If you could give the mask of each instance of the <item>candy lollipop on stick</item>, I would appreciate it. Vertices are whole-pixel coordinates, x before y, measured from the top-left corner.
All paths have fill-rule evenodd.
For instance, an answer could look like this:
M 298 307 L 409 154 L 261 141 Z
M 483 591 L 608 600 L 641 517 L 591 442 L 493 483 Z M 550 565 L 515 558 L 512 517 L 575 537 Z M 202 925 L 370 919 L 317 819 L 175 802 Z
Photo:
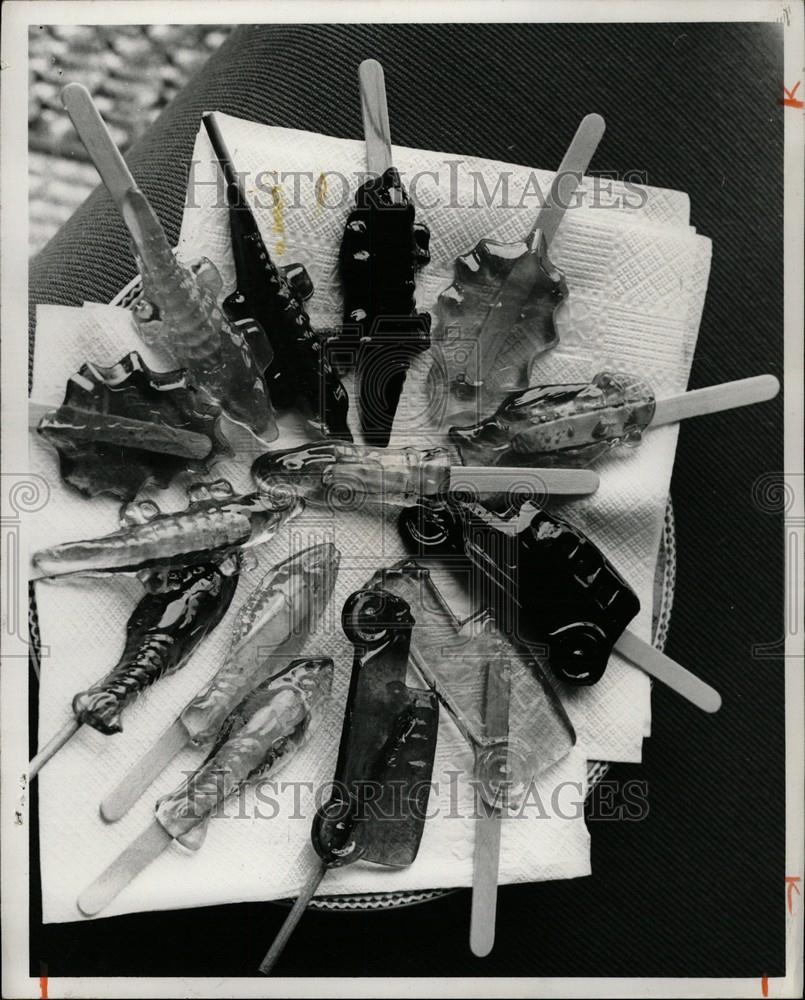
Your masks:
M 223 308 L 231 320 L 253 320 L 260 326 L 270 351 L 263 371 L 275 407 L 284 408 L 300 404 L 316 433 L 352 441 L 347 421 L 349 401 L 346 392 L 330 362 L 322 341 L 312 328 L 303 301 L 312 293 L 312 285 L 303 266 L 295 263 L 281 268 L 272 261 L 246 198 L 245 192 L 220 129 L 216 116 L 213 112 L 202 119 L 225 179 L 232 249 L 236 275 L 236 290 L 223 301 Z
M 118 662 L 111 671 L 87 690 L 77 693 L 72 702 L 74 716 L 39 752 L 29 764 L 28 779 L 32 779 L 84 723 L 107 735 L 122 731 L 121 712 L 149 686 L 164 677 L 174 673 L 184 665 L 203 638 L 218 624 L 231 603 L 238 581 L 239 562 L 236 558 L 226 573 L 219 563 L 189 566 L 176 572 L 175 586 L 168 591 L 143 596 L 128 621 L 125 646 Z
M 313 629 L 331 596 L 338 572 L 340 554 L 331 543 L 312 546 L 282 561 L 268 572 L 240 609 L 227 658 L 210 681 L 190 701 L 171 725 L 133 765 L 101 803 L 100 812 L 104 821 L 114 822 L 120 819 L 180 750 L 187 745 L 206 746 L 213 740 L 224 718 L 250 690 L 277 673 L 292 652 L 296 652 Z
M 167 349 L 189 371 L 196 385 L 219 403 L 233 420 L 246 426 L 267 443 L 277 438 L 277 428 L 263 375 L 244 332 L 226 319 L 216 301 L 221 288 L 221 277 L 210 261 L 201 261 L 197 267 L 188 267 L 178 262 L 157 217 L 126 166 L 86 88 L 71 83 L 62 90 L 62 100 L 81 139 L 120 212 L 131 235 L 143 285 L 143 293 L 134 305 L 134 320 L 144 340 Z
M 505 394 L 528 384 L 528 369 L 533 359 L 559 343 L 553 315 L 568 293 L 564 276 L 548 257 L 550 245 L 574 191 L 585 172 L 606 127 L 602 117 L 593 113 L 583 118 L 555 176 L 550 192 L 532 227 L 522 242 L 508 244 L 486 238 L 481 240 L 472 251 L 456 259 L 453 284 L 440 295 L 437 306 L 439 352 L 429 373 L 429 389 L 432 400 L 447 400 L 447 414 L 473 403 L 484 413 Z
M 356 195 L 356 205 L 347 220 L 340 252 L 340 267 L 344 290 L 344 331 L 332 344 L 356 348 L 356 375 L 361 426 L 366 441 L 381 448 L 387 446 L 406 374 L 413 359 L 430 346 L 430 314 L 416 312 L 414 294 L 416 269 L 428 261 L 428 229 L 415 223 L 415 210 L 406 193 L 393 162 L 383 70 L 376 60 L 367 60 L 360 64 L 359 74 L 368 170 L 375 176 L 361 186 Z
M 157 504 L 150 500 L 136 501 L 124 506 L 119 530 L 97 538 L 67 542 L 34 552 L 32 579 L 72 576 L 103 576 L 116 573 L 135 575 L 151 590 L 171 589 L 173 569 L 203 562 L 269 541 L 285 523 L 303 511 L 304 501 L 255 493 L 236 496 L 229 481 L 219 480 L 212 483 L 194 483 L 188 489 L 188 505 L 183 511 L 163 514 Z
M 79 897 L 77 907 L 86 916 L 94 916 L 108 905 L 130 881 L 175 841 L 192 850 L 199 850 L 205 838 L 209 822 L 228 798 L 248 782 L 262 777 L 286 761 L 305 741 L 331 689 L 334 662 L 328 658 L 294 660 L 280 673 L 260 685 L 240 702 L 223 722 L 208 756 L 202 765 L 171 793 L 157 800 L 153 821 Z
M 221 409 L 204 395 L 191 389 L 185 369 L 160 373 L 149 368 L 137 352 L 131 352 L 109 368 L 88 361 L 68 379 L 62 405 L 54 406 L 29 400 L 28 414 L 29 428 L 33 428 L 58 451 L 61 477 L 86 497 L 106 493 L 131 501 L 147 482 L 164 488 L 181 471 L 202 471 L 222 455 L 231 455 L 231 449 L 221 430 Z
M 364 499 L 394 504 L 418 497 L 460 492 L 473 495 L 524 492 L 541 497 L 551 495 L 586 495 L 596 491 L 599 480 L 597 474 L 589 470 L 573 469 L 531 468 L 505 469 L 463 465 L 457 451 L 452 448 L 376 448 L 341 442 L 323 442 L 290 449 L 269 452 L 259 457 L 252 466 L 252 475 L 259 488 L 267 492 L 286 489 L 312 501 L 319 499 Z
M 722 703 L 718 691 L 626 629 L 641 607 L 636 594 L 605 555 L 583 533 L 568 522 L 526 502 L 515 516 L 501 517 L 480 504 L 451 500 L 421 500 L 417 506 L 403 509 L 399 521 L 400 532 L 410 549 L 425 554 L 466 556 L 475 571 L 478 583 L 489 586 L 490 602 L 503 629 L 525 644 L 541 647 L 554 673 L 563 681 L 574 686 L 595 684 L 603 675 L 613 648 L 649 675 L 661 681 L 705 712 L 716 712 Z
M 651 387 L 645 380 L 623 373 L 601 372 L 588 383 L 533 386 L 508 395 L 492 415 L 472 425 L 452 427 L 448 433 L 451 441 L 464 462 L 475 462 L 490 466 L 559 466 L 588 465 L 619 445 L 639 445 L 644 430 L 685 419 L 749 405 L 774 398 L 779 390 L 779 381 L 773 375 L 763 375 L 695 390 L 657 401 Z
M 330 799 L 319 808 L 312 823 L 311 840 L 316 856 L 312 872 L 261 964 L 260 972 L 270 972 L 329 869 L 364 861 L 399 869 L 412 864 L 417 855 L 425 821 L 438 729 L 438 704 L 434 693 L 405 685 L 413 619 L 407 602 L 384 591 L 364 590 L 353 593 L 344 605 L 342 621 L 345 634 L 354 647 L 353 666 Z

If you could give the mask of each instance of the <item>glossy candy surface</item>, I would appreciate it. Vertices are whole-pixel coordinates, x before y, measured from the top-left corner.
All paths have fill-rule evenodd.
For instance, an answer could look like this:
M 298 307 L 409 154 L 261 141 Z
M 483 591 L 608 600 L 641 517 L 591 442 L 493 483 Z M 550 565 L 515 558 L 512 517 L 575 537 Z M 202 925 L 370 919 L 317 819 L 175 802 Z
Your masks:
M 653 390 L 645 381 L 624 373 L 600 372 L 588 383 L 535 386 L 510 394 L 492 415 L 473 425 L 452 427 L 448 435 L 464 461 L 490 465 L 589 465 L 610 449 L 623 445 L 636 445 L 654 416 L 655 406 Z
M 531 781 L 570 751 L 576 741 L 573 727 L 541 665 L 526 647 L 517 645 L 497 627 L 490 616 L 474 617 L 462 623 L 454 614 L 426 566 L 410 558 L 376 573 L 368 585 L 404 598 L 415 618 L 411 640 L 411 661 L 444 705 L 475 752 L 475 772 L 487 803 L 512 806 L 521 800 Z M 490 675 L 506 676 L 510 692 L 505 732 L 495 731 L 487 695 Z
M 37 432 L 58 450 L 62 478 L 86 496 L 111 494 L 130 501 L 147 481 L 165 488 L 177 473 L 186 469 L 201 471 L 217 458 L 232 452 L 220 429 L 220 409 L 190 388 L 185 370 L 161 372 L 151 370 L 137 352 L 131 352 L 114 365 L 106 367 L 87 362 L 67 382 L 63 405 L 40 422 Z M 204 434 L 210 440 L 210 454 L 204 461 L 196 461 L 149 449 L 149 439 L 139 434 L 135 437 L 114 419 L 118 417 L 131 418 L 167 429 L 179 428 Z M 94 428 L 103 424 L 104 441 L 98 441 Z M 83 411 L 78 421 L 71 407 Z M 112 440 L 117 425 L 117 440 Z
M 175 572 L 174 586 L 167 592 L 144 595 L 127 623 L 125 648 L 117 664 L 107 675 L 87 690 L 76 695 L 72 704 L 76 720 L 107 734 L 121 732 L 120 714 L 145 688 L 182 667 L 205 636 L 214 629 L 229 607 L 237 586 L 238 574 L 223 574 L 219 565 L 214 563 L 190 566 Z
M 466 554 L 487 584 L 500 627 L 521 642 L 546 646 L 551 667 L 559 678 L 572 684 L 593 684 L 602 676 L 615 642 L 641 607 L 638 598 L 611 563 L 585 535 L 565 521 L 526 504 L 518 517 L 505 519 L 476 503 L 423 501 L 401 513 L 400 529 L 406 544 L 419 553 Z
M 530 365 L 534 358 L 556 346 L 558 339 L 554 313 L 569 294 L 564 276 L 551 262 L 543 239 L 537 230 L 533 248 L 522 242 L 507 244 L 484 238 L 469 252 L 456 259 L 453 283 L 440 295 L 435 312 L 438 320 L 433 365 L 429 374 L 429 390 L 432 398 L 441 398 L 447 390 L 448 413 L 455 410 L 457 404 L 479 403 L 487 409 L 509 393 L 528 384 Z M 496 315 L 506 307 L 509 299 L 523 303 L 510 324 L 505 322 L 500 330 Z M 507 281 L 516 267 L 522 270 L 522 280 Z
M 137 189 L 127 192 L 123 205 L 123 216 L 134 239 L 136 255 L 143 283 L 143 292 L 134 305 L 134 320 L 145 342 L 159 345 L 173 354 L 182 366 L 187 367 L 195 385 L 209 394 L 234 420 L 245 425 L 268 441 L 277 438 L 277 428 L 263 375 L 255 359 L 248 337 L 225 317 L 217 303 L 221 285 L 220 275 L 210 261 L 204 260 L 192 268 L 179 263 L 169 245 L 164 232 L 143 195 Z
M 177 789 L 157 802 L 155 818 L 169 834 L 190 849 L 198 849 L 204 840 L 208 823 L 216 808 L 249 779 L 263 775 L 296 750 L 304 741 L 331 689 L 334 663 L 328 658 L 295 660 L 280 674 L 262 683 L 241 701 L 223 721 L 214 744 L 205 762 Z
M 232 248 L 236 277 L 236 290 L 223 301 L 223 309 L 232 321 L 248 325 L 251 319 L 257 324 L 265 344 L 254 352 L 263 362 L 262 366 L 272 401 L 277 408 L 283 409 L 301 404 L 309 419 L 311 427 L 318 433 L 348 440 L 352 439 L 347 423 L 349 401 L 346 392 L 330 362 L 321 340 L 313 330 L 303 302 L 312 295 L 313 288 L 305 268 L 299 263 L 279 268 L 270 257 L 213 114 L 203 120 L 225 178 Z
M 290 557 L 271 569 L 246 600 L 239 613 L 228 656 L 211 680 L 182 711 L 181 720 L 195 745 L 204 745 L 214 738 L 225 717 L 251 688 L 276 674 L 281 664 L 287 663 L 288 656 L 302 645 L 317 623 L 332 594 L 339 568 L 340 554 L 331 542 L 312 546 Z
M 450 452 L 442 448 L 425 449 L 403 448 L 384 449 L 337 442 L 326 442 L 266 453 L 257 459 L 251 470 L 257 487 L 268 492 L 286 490 L 296 495 L 343 501 L 350 497 L 407 498 L 442 492 L 450 486 Z
M 389 593 L 365 590 L 354 593 L 344 605 L 342 620 L 345 634 L 355 648 L 350 685 L 331 797 L 317 812 L 311 834 L 313 846 L 327 866 L 340 866 L 362 860 L 394 867 L 405 867 L 415 860 L 424 826 L 438 727 L 438 705 L 433 692 L 406 687 L 405 681 L 413 617 L 405 601 Z
M 429 261 L 429 231 L 415 220 L 415 208 L 408 199 L 396 169 L 391 166 L 381 177 L 369 179 L 356 193 L 356 206 L 348 216 L 340 251 L 340 267 L 344 290 L 344 316 L 342 332 L 336 341 L 338 348 L 354 348 L 361 426 L 367 442 L 383 447 L 387 444 L 408 368 L 413 358 L 430 346 L 430 315 L 415 311 L 415 271 Z
M 157 590 L 171 587 L 171 570 L 176 567 L 205 562 L 269 540 L 285 522 L 302 512 L 303 502 L 286 499 L 284 503 L 274 503 L 265 494 L 257 493 L 235 496 L 230 483 L 220 480 L 210 484 L 194 484 L 188 492 L 190 502 L 186 510 L 164 515 L 153 501 L 135 502 L 124 508 L 123 519 L 126 526 L 100 538 L 66 543 L 38 551 L 33 557 L 33 563 L 40 576 L 53 577 L 71 574 L 92 575 L 121 572 L 137 574 L 149 590 Z

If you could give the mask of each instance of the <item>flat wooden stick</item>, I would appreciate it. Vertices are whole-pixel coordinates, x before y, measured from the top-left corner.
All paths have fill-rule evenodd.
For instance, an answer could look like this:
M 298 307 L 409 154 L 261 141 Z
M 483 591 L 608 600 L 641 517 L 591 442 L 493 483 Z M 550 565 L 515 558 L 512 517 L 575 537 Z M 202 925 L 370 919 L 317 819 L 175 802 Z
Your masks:
M 705 415 L 766 401 L 775 397 L 779 391 L 780 384 L 777 378 L 769 374 L 728 382 L 695 390 L 657 401 L 654 415 L 650 426 L 658 426 L 697 416 Z
M 367 166 L 370 173 L 382 176 L 393 164 L 390 129 L 383 68 L 377 60 L 369 59 L 362 62 L 359 68 L 359 78 L 363 124 L 366 147 Z M 399 191 L 392 187 L 391 196 L 394 202 L 399 201 Z
M 477 957 L 485 957 L 494 945 L 501 831 L 501 811 L 492 803 L 483 800 L 480 805 L 487 815 L 479 817 L 476 822 L 470 932 L 470 949 Z M 485 693 L 484 724 L 485 738 L 508 740 L 511 691 L 511 667 L 505 656 L 488 662 Z M 486 790 L 494 797 L 500 793 L 500 788 Z M 508 742 L 505 746 L 508 755 Z
M 321 863 L 314 871 L 301 891 L 267 953 L 259 966 L 259 972 L 266 975 L 270 973 L 276 963 L 314 895 L 327 871 L 327 864 Z
M 450 469 L 450 492 L 461 491 L 487 493 L 505 492 L 514 489 L 531 490 L 539 494 L 554 495 L 588 495 L 597 491 L 600 482 L 599 477 L 594 471 L 588 469 L 514 468 L 471 466 L 455 466 Z
M 212 442 L 203 434 L 189 430 L 112 414 L 105 414 L 69 405 L 55 407 L 29 401 L 28 416 L 28 428 L 36 428 L 44 418 L 69 423 L 68 431 L 73 438 L 139 449 L 191 459 L 202 459 L 207 457 L 212 449 Z M 54 425 L 51 430 L 57 432 L 61 429 Z
M 570 200 L 585 173 L 603 135 L 606 127 L 603 117 L 597 114 L 589 114 L 583 118 L 563 158 L 554 178 L 546 203 L 540 210 L 534 225 L 526 240 L 530 247 L 537 229 L 541 231 L 548 247 L 562 220 Z M 568 177 L 575 178 L 572 188 L 567 192 Z
M 77 83 L 70 83 L 64 87 L 61 93 L 62 102 L 70 117 L 77 132 L 100 176 L 117 206 L 121 209 L 126 191 L 137 186 L 136 182 L 118 149 L 87 88 Z
M 615 644 L 615 649 L 635 665 L 654 678 L 660 681 L 697 707 L 706 712 L 711 713 L 718 711 L 722 703 L 721 696 L 717 691 L 686 668 L 677 663 L 627 629 Z
M 65 724 L 45 745 L 32 759 L 29 763 L 27 776 L 29 783 L 53 756 L 61 749 L 78 730 L 81 724 L 73 718 L 69 723 Z
M 501 831 L 501 816 L 490 808 L 489 815 L 476 819 L 474 852 L 470 931 L 470 946 L 472 953 L 478 957 L 486 957 L 494 946 Z M 482 808 L 489 809 L 484 802 Z
M 153 821 L 78 898 L 77 903 L 78 909 L 86 916 L 94 916 L 108 905 L 139 873 L 156 859 L 172 842 L 173 838 L 158 822 Z
M 100 803 L 99 810 L 102 819 L 108 823 L 114 823 L 124 816 L 167 765 L 190 742 L 190 736 L 181 719 L 177 719 L 162 735 L 142 757 L 138 759 Z

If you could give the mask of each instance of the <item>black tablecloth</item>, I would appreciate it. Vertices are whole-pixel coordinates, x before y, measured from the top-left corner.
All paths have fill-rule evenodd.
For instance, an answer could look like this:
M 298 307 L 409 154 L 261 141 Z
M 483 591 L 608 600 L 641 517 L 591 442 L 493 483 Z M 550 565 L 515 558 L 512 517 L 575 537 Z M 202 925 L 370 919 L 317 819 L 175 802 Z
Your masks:
M 426 905 L 380 913 L 306 915 L 276 971 L 279 975 L 772 976 L 784 973 L 784 852 L 783 515 L 775 488 L 782 480 L 782 399 L 770 405 L 690 422 L 682 427 L 672 487 L 678 530 L 678 576 L 668 653 L 712 681 L 725 696 L 719 715 L 707 718 L 662 688 L 654 688 L 653 736 L 645 745 L 643 765 L 613 767 L 611 777 L 648 781 L 649 815 L 641 822 L 592 821 L 592 878 L 500 889 L 496 950 L 484 961 L 468 953 L 469 890 L 463 890 Z M 350 137 L 361 137 L 356 70 L 362 58 L 377 57 L 385 66 L 394 141 L 402 145 L 447 150 L 547 167 L 557 164 L 578 120 L 593 109 L 605 115 L 609 128 L 594 162 L 595 170 L 644 171 L 650 184 L 689 191 L 694 226 L 713 240 L 713 265 L 690 387 L 771 371 L 781 377 L 783 340 L 782 213 L 783 110 L 777 100 L 783 74 L 780 26 L 737 24 L 282 26 L 241 27 L 129 155 L 130 166 L 174 238 L 178 235 L 188 164 L 201 112 L 212 108 L 267 123 Z M 50 975 L 251 975 L 284 915 L 281 906 L 252 904 L 130 916 L 84 923 L 41 926 L 35 834 L 32 838 L 31 972 L 37 976 L 43 962 Z M 122 225 L 105 191 L 96 191 L 31 266 L 31 302 L 108 301 L 135 272 Z

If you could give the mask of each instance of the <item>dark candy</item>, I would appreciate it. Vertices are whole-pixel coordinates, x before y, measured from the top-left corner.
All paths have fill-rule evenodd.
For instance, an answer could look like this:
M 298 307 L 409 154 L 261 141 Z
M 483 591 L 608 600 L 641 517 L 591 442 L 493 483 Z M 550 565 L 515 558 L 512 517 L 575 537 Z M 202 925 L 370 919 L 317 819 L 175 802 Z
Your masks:
M 424 826 L 438 727 L 438 703 L 433 692 L 406 687 L 405 681 L 413 621 L 407 602 L 384 591 L 366 590 L 354 593 L 345 603 L 342 619 L 345 634 L 355 648 L 352 673 L 331 798 L 318 810 L 311 833 L 313 846 L 327 866 L 339 866 L 361 860 L 402 868 L 415 860 Z
M 372 178 L 360 187 L 356 195 L 356 206 L 348 216 L 340 251 L 340 268 L 344 291 L 344 324 L 342 332 L 335 342 L 338 346 L 356 349 L 356 372 L 362 430 L 368 443 L 383 446 L 387 444 L 408 368 L 412 360 L 430 346 L 430 315 L 416 312 L 415 296 L 415 272 L 429 261 L 429 230 L 415 221 L 415 208 L 407 197 L 396 169 L 391 167 L 379 178 Z
M 573 684 L 593 684 L 602 676 L 615 643 L 640 608 L 640 601 L 616 569 L 582 532 L 546 511 L 523 507 L 518 518 L 503 518 L 479 504 L 425 500 L 401 512 L 400 527 L 404 540 L 416 552 L 439 554 L 465 554 L 479 571 L 501 627 L 525 643 L 547 646 L 550 665 L 559 678 Z
M 220 408 L 201 396 L 189 386 L 186 371 L 155 372 L 148 367 L 137 352 L 131 352 L 109 368 L 87 363 L 68 380 L 63 405 L 39 424 L 38 432 L 58 450 L 62 479 L 89 497 L 107 493 L 130 501 L 148 481 L 164 489 L 175 475 L 184 470 L 202 471 L 217 458 L 232 452 L 220 429 Z M 114 417 L 131 418 L 167 428 L 178 428 L 203 434 L 210 440 L 210 455 L 201 462 L 149 449 L 147 437 L 134 439 L 121 426 L 118 443 L 110 443 L 108 431 L 114 425 Z M 77 426 L 71 406 L 92 413 L 105 425 L 105 442 L 93 441 L 88 424 L 93 418 L 85 415 Z
M 213 116 L 205 116 L 204 121 L 225 177 L 232 247 L 236 273 L 236 290 L 223 301 L 223 308 L 228 317 L 245 331 L 256 355 L 261 361 L 270 395 L 276 408 L 285 409 L 301 404 L 319 433 L 350 441 L 352 437 L 347 425 L 348 399 L 346 392 L 328 358 L 321 339 L 312 329 L 302 301 L 312 294 L 312 284 L 304 268 L 297 264 L 279 269 L 271 259 Z
M 77 721 L 107 734 L 121 732 L 120 714 L 145 688 L 182 667 L 205 636 L 214 629 L 228 609 L 237 586 L 238 574 L 224 575 L 217 563 L 186 567 L 176 571 L 172 589 L 162 593 L 144 595 L 128 620 L 125 648 L 116 666 L 100 681 L 74 697 L 73 708 Z

